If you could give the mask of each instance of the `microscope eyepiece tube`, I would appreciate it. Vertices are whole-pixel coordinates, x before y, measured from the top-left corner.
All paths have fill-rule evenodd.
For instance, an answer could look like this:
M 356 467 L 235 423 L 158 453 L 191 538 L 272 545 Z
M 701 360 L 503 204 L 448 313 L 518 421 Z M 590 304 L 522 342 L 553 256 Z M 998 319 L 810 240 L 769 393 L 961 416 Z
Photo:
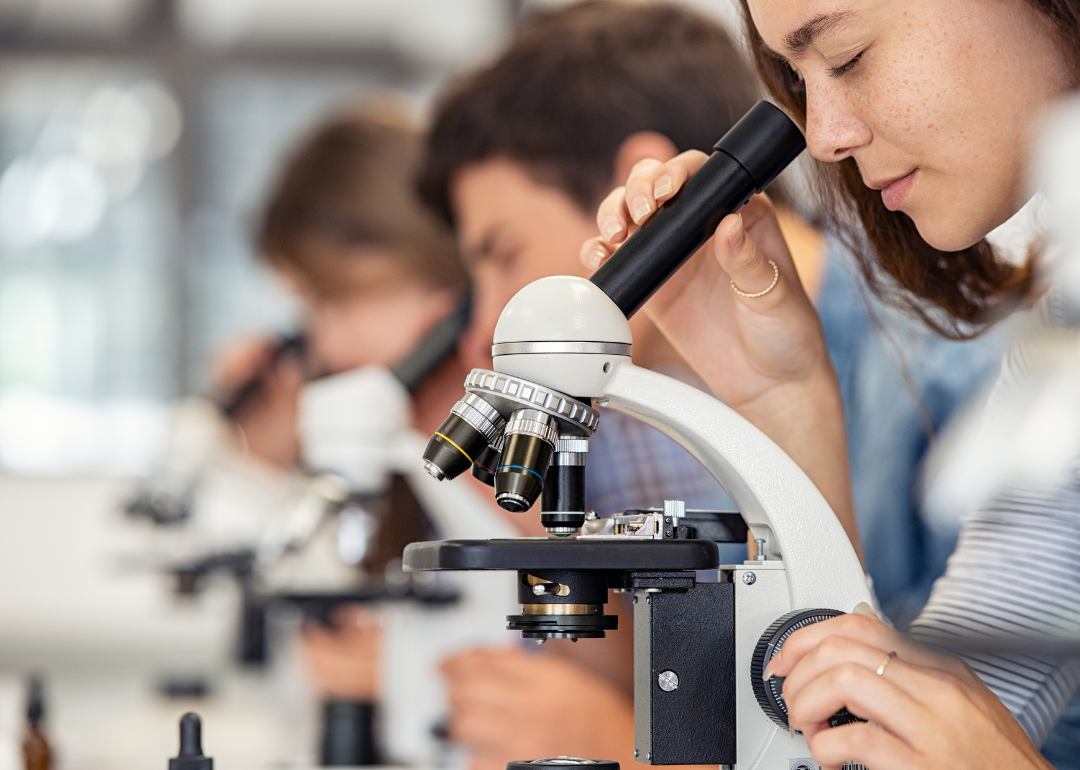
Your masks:
M 513 413 L 506 426 L 502 455 L 495 477 L 496 500 L 501 507 L 511 512 L 522 512 L 530 509 L 543 491 L 544 481 L 558 437 L 558 428 L 554 418 L 543 412 L 531 409 L 522 409 Z
M 744 205 L 752 195 L 765 189 L 805 148 L 805 139 L 796 125 L 777 107 L 763 100 L 749 110 L 714 147 L 714 152 L 675 196 L 661 206 L 648 222 L 622 245 L 611 258 L 594 273 L 590 280 L 606 293 L 629 318 L 710 238 L 721 220 Z

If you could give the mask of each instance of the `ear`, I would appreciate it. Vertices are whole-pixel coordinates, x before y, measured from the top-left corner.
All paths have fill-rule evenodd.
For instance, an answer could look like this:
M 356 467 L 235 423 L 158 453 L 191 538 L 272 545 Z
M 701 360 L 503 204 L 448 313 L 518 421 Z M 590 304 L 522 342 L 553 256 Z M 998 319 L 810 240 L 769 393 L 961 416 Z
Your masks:
M 616 154 L 613 171 L 614 175 L 613 186 L 623 185 L 635 164 L 642 160 L 651 159 L 666 161 L 678 155 L 678 149 L 670 139 L 664 135 L 654 131 L 640 131 L 630 135 L 622 142 Z

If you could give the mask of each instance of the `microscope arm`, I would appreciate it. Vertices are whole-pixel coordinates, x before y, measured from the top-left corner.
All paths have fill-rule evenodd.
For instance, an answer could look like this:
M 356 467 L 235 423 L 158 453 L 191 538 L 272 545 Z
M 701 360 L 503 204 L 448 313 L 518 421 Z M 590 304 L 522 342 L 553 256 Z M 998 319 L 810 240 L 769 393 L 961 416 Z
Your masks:
M 865 575 L 843 528 L 820 492 L 793 460 L 757 428 L 713 396 L 664 375 L 635 366 L 627 361 L 616 367 L 596 403 L 643 421 L 678 442 L 706 467 L 734 501 L 756 537 L 765 539 L 769 558 L 783 558 L 793 607 L 829 607 L 849 613 L 859 602 L 872 602 Z

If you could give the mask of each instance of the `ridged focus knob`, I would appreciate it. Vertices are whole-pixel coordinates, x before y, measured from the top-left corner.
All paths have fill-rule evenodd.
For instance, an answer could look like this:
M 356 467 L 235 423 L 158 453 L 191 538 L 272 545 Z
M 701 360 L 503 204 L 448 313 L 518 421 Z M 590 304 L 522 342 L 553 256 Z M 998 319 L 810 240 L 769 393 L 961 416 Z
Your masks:
M 762 679 L 766 665 L 780 649 L 792 633 L 804 627 L 845 614 L 834 609 L 810 609 L 791 612 L 779 618 L 768 627 L 759 640 L 753 653 L 750 672 L 754 694 L 760 707 L 773 722 L 785 730 L 789 728 L 787 709 L 783 694 L 784 677 L 773 677 L 767 682 Z M 845 709 L 830 717 L 829 722 L 831 728 L 861 720 Z

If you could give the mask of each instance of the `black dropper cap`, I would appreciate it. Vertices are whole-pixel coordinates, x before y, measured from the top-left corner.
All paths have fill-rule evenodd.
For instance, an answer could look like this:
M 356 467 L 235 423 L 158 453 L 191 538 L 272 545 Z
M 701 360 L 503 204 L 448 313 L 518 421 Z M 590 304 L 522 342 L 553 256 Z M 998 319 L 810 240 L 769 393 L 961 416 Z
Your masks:
M 195 712 L 188 712 L 181 717 L 179 725 L 180 741 L 179 753 L 177 757 L 169 760 L 168 770 L 213 770 L 213 759 L 203 755 L 201 743 L 201 718 Z

